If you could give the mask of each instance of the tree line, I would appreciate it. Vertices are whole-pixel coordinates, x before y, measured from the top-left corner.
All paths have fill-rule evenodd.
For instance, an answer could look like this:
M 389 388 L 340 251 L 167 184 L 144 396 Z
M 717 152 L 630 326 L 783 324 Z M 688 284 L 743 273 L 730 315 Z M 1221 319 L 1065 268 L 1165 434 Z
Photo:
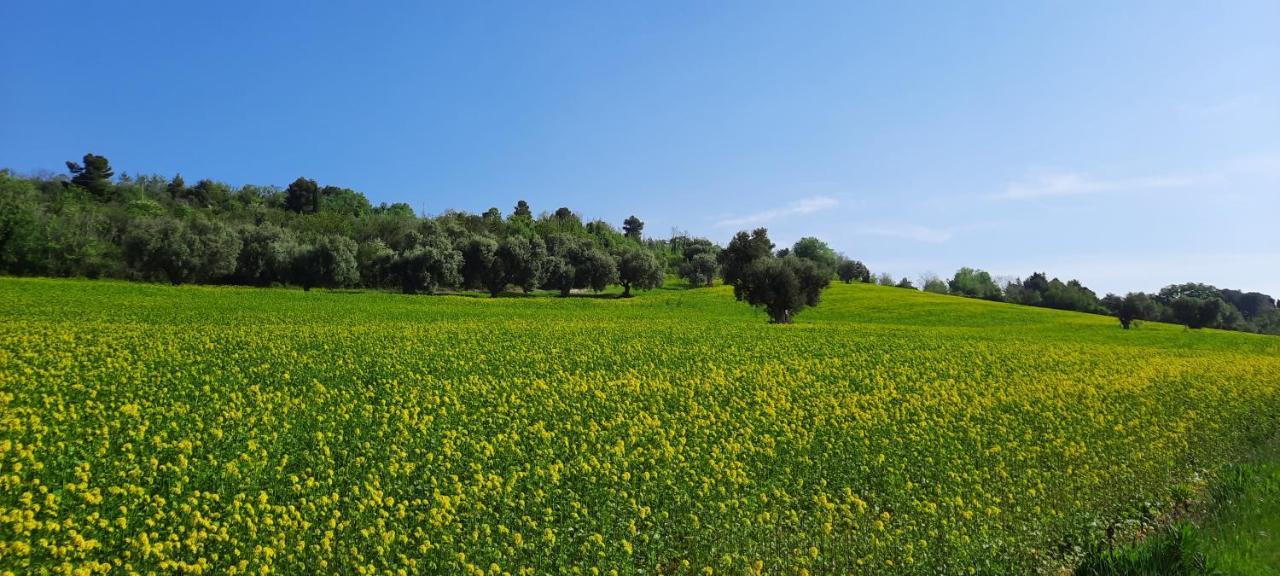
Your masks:
M 1203 283 L 1188 283 L 1169 285 L 1154 294 L 1131 292 L 1123 296 L 1108 294 L 1100 298 L 1077 280 L 1062 281 L 1057 278 L 1049 279 L 1045 273 L 1037 272 L 1024 279 L 1017 278 L 999 283 L 986 271 L 966 267 L 958 270 L 950 280 L 944 281 L 935 275 L 927 274 L 921 277 L 921 290 L 1025 305 L 1115 316 L 1124 329 L 1129 329 L 1135 321 L 1155 321 L 1182 324 L 1192 328 L 1213 328 L 1280 335 L 1280 312 L 1277 300 L 1267 294 L 1219 288 Z M 906 277 L 897 282 L 885 274 L 878 279 L 879 284 L 911 288 L 912 284 Z M 862 281 L 870 281 L 869 275 L 863 275 Z
M 496 296 L 508 291 L 552 290 L 562 296 L 619 285 L 625 295 L 662 286 L 668 274 L 679 276 L 695 287 L 712 286 L 718 278 L 733 288 L 735 298 L 763 309 L 773 322 L 787 323 L 805 308 L 816 305 L 830 281 L 864 282 L 1036 306 L 1115 315 L 1127 329 L 1136 319 L 1178 322 L 1191 326 L 1280 333 L 1280 315 L 1271 296 L 1190 284 L 1170 286 L 1153 295 L 1139 293 L 1101 298 L 1075 280 L 1064 282 L 1041 273 L 999 284 L 985 271 L 962 267 L 949 281 L 927 273 L 917 283 L 883 274 L 876 276 L 861 262 L 844 256 L 816 237 L 801 238 L 793 246 L 776 249 L 764 228 L 737 233 L 724 248 L 708 239 L 675 234 L 663 240 L 644 236 L 644 222 L 633 214 L 616 227 L 602 220 L 586 220 L 566 206 L 538 214 L 522 199 L 505 215 L 496 207 L 479 214 L 449 210 L 435 216 L 419 215 L 404 203 L 372 205 L 361 192 L 300 177 L 285 187 L 247 185 L 234 187 L 205 178 L 190 186 L 181 176 L 115 174 L 107 157 L 87 153 L 80 162 L 67 162 L 67 174 L 21 177 L 0 169 L 0 273 L 255 286 L 290 285 L 302 287 L 396 289 L 410 294 L 479 289 Z

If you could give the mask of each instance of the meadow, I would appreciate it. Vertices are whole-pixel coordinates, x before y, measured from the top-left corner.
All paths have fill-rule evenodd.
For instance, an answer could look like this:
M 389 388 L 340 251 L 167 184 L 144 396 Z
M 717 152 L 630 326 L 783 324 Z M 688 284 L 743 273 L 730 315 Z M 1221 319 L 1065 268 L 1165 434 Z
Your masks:
M 634 298 L 489 298 L 0 278 L 0 574 L 204 573 L 499 574 L 991 574 L 1056 572 L 1111 531 L 1130 533 L 1174 508 L 1222 469 L 1280 431 L 1280 338 L 1150 323 L 1124 332 L 1114 318 L 980 301 L 862 284 L 835 284 L 792 325 L 770 325 L 761 313 L 734 300 L 728 287 L 654 290 Z

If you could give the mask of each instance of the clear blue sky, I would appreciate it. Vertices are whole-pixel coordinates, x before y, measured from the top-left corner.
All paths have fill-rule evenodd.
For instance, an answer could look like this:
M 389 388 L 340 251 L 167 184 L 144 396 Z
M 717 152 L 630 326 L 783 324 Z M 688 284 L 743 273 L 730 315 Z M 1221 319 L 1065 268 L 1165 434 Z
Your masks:
M 737 229 L 766 225 L 779 245 L 813 234 L 876 270 L 911 276 L 930 270 L 947 276 L 962 264 L 1022 277 L 1036 270 L 1078 278 L 1099 292 L 1150 289 L 1190 279 L 1280 295 L 1280 1 L 1254 2 L 883 2 L 456 3 L 234 2 L 12 2 L 5 7 L 0 51 L 0 164 L 22 172 L 54 170 L 89 151 L 109 156 L 116 170 L 283 186 L 299 175 L 364 191 L 375 203 L 403 201 L 428 212 L 509 207 L 524 198 L 538 211 L 564 206 L 617 223 L 633 212 L 646 221 L 649 235 L 667 236 L 673 226 L 723 242 Z

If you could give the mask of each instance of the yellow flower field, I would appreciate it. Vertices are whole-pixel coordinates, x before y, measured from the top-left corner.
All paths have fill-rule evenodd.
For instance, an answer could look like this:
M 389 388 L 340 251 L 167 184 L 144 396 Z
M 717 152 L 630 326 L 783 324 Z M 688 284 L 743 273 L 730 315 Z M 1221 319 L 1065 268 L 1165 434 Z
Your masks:
M 1124 530 L 1169 508 L 1176 487 L 1192 484 L 1280 428 L 1280 339 L 1152 324 L 1125 332 L 1110 318 L 968 300 L 866 285 L 835 285 L 792 326 L 770 325 L 722 288 L 656 291 L 631 300 L 440 297 L 142 285 L 106 282 L 0 279 L 0 573 L 13 574 L 485 574 L 993 574 L 1053 571 L 1112 525 Z

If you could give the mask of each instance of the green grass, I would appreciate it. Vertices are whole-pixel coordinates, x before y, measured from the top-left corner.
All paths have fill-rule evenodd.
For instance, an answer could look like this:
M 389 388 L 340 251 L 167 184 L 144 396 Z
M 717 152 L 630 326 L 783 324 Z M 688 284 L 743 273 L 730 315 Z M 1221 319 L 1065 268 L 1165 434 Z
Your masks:
M 1133 543 L 1112 547 L 1100 545 L 1098 551 L 1090 555 L 1075 572 L 1079 576 L 1127 575 L 1194 576 L 1268 576 L 1280 573 L 1280 443 L 1273 439 L 1242 463 L 1225 466 L 1211 481 L 1199 502 L 1195 502 L 1187 515 Z
M 654 290 L 633 298 L 420 296 L 375 292 L 152 285 L 80 280 L 0 279 L 0 573 L 49 574 L 75 571 L 249 573 L 540 573 L 1001 574 L 1051 571 L 1074 565 L 1113 525 L 1121 539 L 1147 531 L 1176 511 L 1189 486 L 1225 485 L 1222 474 L 1280 431 L 1280 342 L 1278 338 L 1150 323 L 1125 332 L 1113 318 L 978 301 L 868 285 L 834 285 L 791 325 L 770 325 L 763 313 L 733 300 L 729 288 Z M 1245 505 L 1238 520 L 1205 525 L 1197 534 L 1210 558 L 1262 559 L 1275 510 Z

